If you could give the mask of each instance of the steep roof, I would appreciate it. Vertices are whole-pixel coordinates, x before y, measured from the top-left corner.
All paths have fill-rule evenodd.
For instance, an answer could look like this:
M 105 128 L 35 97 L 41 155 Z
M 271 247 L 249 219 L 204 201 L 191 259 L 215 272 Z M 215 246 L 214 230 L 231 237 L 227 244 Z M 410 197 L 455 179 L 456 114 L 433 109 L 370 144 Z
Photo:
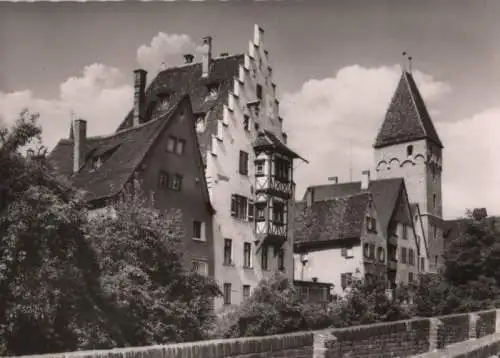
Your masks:
M 372 194 L 382 228 L 386 230 L 395 208 L 401 191 L 404 186 L 404 180 L 401 178 L 390 178 L 392 179 L 370 180 L 368 190 L 364 191 L 361 188 L 361 182 L 352 182 L 336 184 L 331 184 L 316 186 L 310 186 L 306 191 L 304 197 L 304 201 L 308 190 L 314 190 L 314 201 L 319 201 L 343 197 L 358 194 L 364 192 L 368 192 Z
M 194 113 L 206 114 L 206 130 L 198 136 L 200 148 L 203 156 L 205 155 L 211 144 L 211 134 L 215 134 L 217 130 L 217 119 L 222 117 L 223 113 L 223 105 L 227 103 L 229 93 L 233 90 L 234 78 L 238 76 L 239 72 L 239 66 L 244 64 L 244 54 L 238 54 L 236 55 L 214 58 L 211 62 L 209 74 L 207 78 L 202 77 L 202 64 L 198 62 L 175 67 L 168 68 L 158 73 L 156 77 L 152 80 L 145 92 L 145 101 L 144 108 L 147 110 L 150 106 L 154 104 L 160 94 L 167 94 L 171 97 L 170 101 L 175 102 L 185 95 L 189 95 Z M 132 126 L 133 114 L 131 110 L 116 130 L 119 131 Z M 207 95 L 209 92 L 207 85 L 218 87 L 218 96 L 214 99 L 207 100 Z M 143 119 L 148 120 L 145 114 Z
M 305 202 L 296 202 L 294 222 L 295 221 L 294 241 L 296 245 L 316 243 L 325 243 L 343 239 L 359 238 L 361 236 L 366 209 L 371 197 L 370 193 L 362 193 L 344 197 L 312 202 L 309 208 Z
M 78 172 L 73 175 L 73 139 L 61 139 L 49 155 L 49 160 L 56 171 L 70 178 L 72 185 L 86 192 L 86 200 L 92 200 L 109 197 L 119 192 L 131 177 L 133 173 L 143 160 L 155 141 L 166 127 L 173 115 L 183 103 L 190 102 L 187 96 L 179 101 L 165 114 L 161 117 L 135 127 L 117 132 L 110 136 L 88 137 L 85 146 L 85 163 Z M 94 170 L 92 166 L 92 157 L 104 155 L 109 156 L 99 168 Z
M 424 102 L 411 73 L 404 71 L 386 113 L 384 121 L 376 138 L 374 148 L 379 148 L 396 144 L 423 139 L 427 139 L 442 148 L 442 143 L 433 124 Z
M 270 131 L 264 130 L 259 134 L 253 144 L 254 148 L 258 149 L 262 149 L 264 150 L 268 148 L 272 148 L 284 154 L 293 158 L 299 158 L 306 162 L 307 161 L 296 153 L 283 143 Z

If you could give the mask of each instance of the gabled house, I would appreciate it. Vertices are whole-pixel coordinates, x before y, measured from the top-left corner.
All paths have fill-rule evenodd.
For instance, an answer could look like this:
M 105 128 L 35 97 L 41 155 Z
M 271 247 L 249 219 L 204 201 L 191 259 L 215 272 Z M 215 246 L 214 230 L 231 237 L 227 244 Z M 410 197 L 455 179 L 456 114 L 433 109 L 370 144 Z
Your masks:
M 370 180 L 370 172 L 364 170 L 362 180 L 358 182 L 337 183 L 307 187 L 304 200 L 309 196 L 312 202 L 339 199 L 355 195 L 368 194 L 372 196 L 379 220 L 379 232 L 385 243 L 387 251 L 387 264 L 386 268 L 388 282 L 393 286 L 399 283 L 407 283 L 416 279 L 418 273 L 426 269 L 428 257 L 428 251 L 425 238 L 422 234 L 422 225 L 419 214 L 415 219 L 414 213 L 418 213 L 418 206 L 410 204 L 404 180 L 400 178 L 375 180 Z
M 188 96 L 182 96 L 167 110 L 145 122 L 136 122 L 130 127 L 122 129 L 110 135 L 94 137 L 87 136 L 87 123 L 83 120 L 77 120 L 72 123 L 69 138 L 60 140 L 49 155 L 49 160 L 57 172 L 67 177 L 75 187 L 83 191 L 90 207 L 95 210 L 103 209 L 125 190 L 139 187 L 154 204 L 156 208 L 162 211 L 176 209 L 181 209 L 185 235 L 182 249 L 186 267 L 194 269 L 203 274 L 213 276 L 214 268 L 212 225 L 213 208 L 211 206 L 205 180 L 202 160 L 197 141 L 191 104 Z
M 353 277 L 370 280 L 386 280 L 387 274 L 387 243 L 382 233 L 382 224 L 377 206 L 371 193 L 359 193 L 347 196 L 328 199 L 321 199 L 313 198 L 310 191 L 304 201 L 296 203 L 295 212 L 294 252 L 295 256 L 295 279 L 302 282 L 309 281 L 333 284 L 333 294 L 342 296 L 346 288 L 350 286 Z

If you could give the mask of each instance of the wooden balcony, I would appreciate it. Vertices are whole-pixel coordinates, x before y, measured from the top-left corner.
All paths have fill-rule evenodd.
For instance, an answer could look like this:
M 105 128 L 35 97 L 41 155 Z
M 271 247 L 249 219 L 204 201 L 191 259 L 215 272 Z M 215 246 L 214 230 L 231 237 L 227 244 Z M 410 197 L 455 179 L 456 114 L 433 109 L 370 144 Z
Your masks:
M 287 239 L 288 229 L 287 224 L 283 223 L 279 223 L 263 221 L 256 221 L 256 237 L 259 242 L 264 243 L 275 246 L 281 246 Z
M 295 185 L 296 184 L 290 181 L 285 181 L 272 177 L 263 176 L 261 177 L 256 177 L 256 184 L 255 189 L 256 193 L 264 193 L 268 194 L 272 196 L 276 196 L 280 197 L 284 199 L 290 199 L 293 195 Z

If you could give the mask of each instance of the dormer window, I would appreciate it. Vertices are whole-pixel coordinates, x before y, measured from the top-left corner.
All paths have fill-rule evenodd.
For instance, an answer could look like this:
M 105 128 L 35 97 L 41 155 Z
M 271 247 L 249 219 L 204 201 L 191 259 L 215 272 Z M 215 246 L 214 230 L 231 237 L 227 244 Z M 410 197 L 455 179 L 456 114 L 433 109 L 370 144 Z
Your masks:
M 99 156 L 95 157 L 94 157 L 92 161 L 92 169 L 95 170 L 99 169 L 102 166 L 103 162 L 102 158 Z
M 217 98 L 218 94 L 218 85 L 215 83 L 211 83 L 206 86 L 207 90 L 207 94 L 205 98 L 205 101 L 214 100 Z
M 151 119 L 153 120 L 158 118 L 162 115 L 166 113 L 166 112 L 170 107 L 170 96 L 167 94 L 159 94 L 158 96 L 157 94 L 157 99 L 150 109 L 151 113 Z
M 197 134 L 198 133 L 202 133 L 204 132 L 206 128 L 206 124 L 205 115 L 203 112 L 202 114 L 198 114 L 196 118 L 196 122 L 195 126 Z

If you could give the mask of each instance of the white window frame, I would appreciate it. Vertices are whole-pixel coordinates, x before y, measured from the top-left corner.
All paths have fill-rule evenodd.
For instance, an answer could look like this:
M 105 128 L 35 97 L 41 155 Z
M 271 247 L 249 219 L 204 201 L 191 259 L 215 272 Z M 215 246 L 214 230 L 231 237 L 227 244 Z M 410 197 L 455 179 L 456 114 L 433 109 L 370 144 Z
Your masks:
M 192 239 L 196 241 L 201 241 L 205 242 L 206 240 L 206 231 L 205 222 L 200 220 L 193 220 L 193 235 Z M 194 234 L 194 224 L 195 222 L 199 222 L 201 224 L 200 229 L 200 237 L 195 237 Z

